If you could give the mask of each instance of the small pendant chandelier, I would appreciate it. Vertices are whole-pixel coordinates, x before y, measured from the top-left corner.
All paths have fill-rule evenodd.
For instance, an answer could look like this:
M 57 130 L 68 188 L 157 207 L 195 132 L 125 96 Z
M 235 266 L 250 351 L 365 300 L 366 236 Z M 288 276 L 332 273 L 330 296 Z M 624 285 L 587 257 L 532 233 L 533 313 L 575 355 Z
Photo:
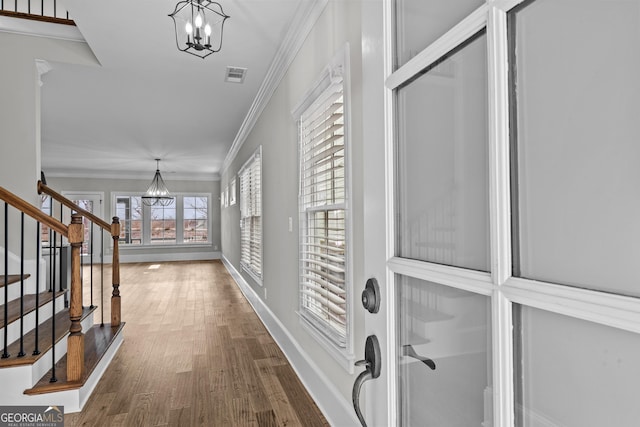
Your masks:
M 185 0 L 177 3 L 175 10 L 170 16 L 174 22 L 176 37 L 176 43 L 179 50 L 199 57 L 204 58 L 213 53 L 220 51 L 222 45 L 222 41 L 224 22 L 229 16 L 225 14 L 220 4 L 209 0 Z
M 160 159 L 155 159 L 157 163 L 157 168 L 153 179 L 145 194 L 142 197 L 143 203 L 148 206 L 167 206 L 173 204 L 174 198 L 170 196 L 170 194 L 159 171 L 159 163 Z

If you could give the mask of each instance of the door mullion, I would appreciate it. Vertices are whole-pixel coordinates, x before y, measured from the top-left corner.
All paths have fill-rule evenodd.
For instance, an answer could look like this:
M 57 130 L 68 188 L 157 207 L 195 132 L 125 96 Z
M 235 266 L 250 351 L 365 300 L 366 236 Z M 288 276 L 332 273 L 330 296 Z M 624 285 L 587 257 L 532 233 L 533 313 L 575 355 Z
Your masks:
M 511 277 L 512 267 L 510 191 L 509 112 L 507 17 L 504 11 L 492 6 L 488 10 L 487 33 L 488 52 L 489 134 L 490 206 L 490 229 L 492 282 L 496 287 L 492 296 L 493 399 L 493 409 L 494 427 L 509 427 L 514 425 L 513 339 L 512 326 L 512 303 L 499 288 Z

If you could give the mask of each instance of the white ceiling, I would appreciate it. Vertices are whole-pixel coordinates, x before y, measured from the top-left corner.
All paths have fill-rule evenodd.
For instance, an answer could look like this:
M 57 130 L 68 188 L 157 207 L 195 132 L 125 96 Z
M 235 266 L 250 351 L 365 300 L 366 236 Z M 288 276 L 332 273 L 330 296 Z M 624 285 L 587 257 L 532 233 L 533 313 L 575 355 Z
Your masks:
M 115 177 L 151 177 L 155 166 L 154 158 L 161 158 L 160 168 L 166 180 L 215 178 L 220 173 L 223 161 L 247 114 L 299 7 L 307 0 L 219 0 L 229 17 L 225 24 L 222 50 L 204 59 L 177 51 L 173 20 L 167 15 L 175 10 L 176 0 L 65 0 L 67 10 L 102 66 L 95 67 L 52 63 L 52 70 L 42 77 L 42 170 L 48 175 Z M 244 84 L 226 83 L 224 79 L 227 66 L 248 68 Z

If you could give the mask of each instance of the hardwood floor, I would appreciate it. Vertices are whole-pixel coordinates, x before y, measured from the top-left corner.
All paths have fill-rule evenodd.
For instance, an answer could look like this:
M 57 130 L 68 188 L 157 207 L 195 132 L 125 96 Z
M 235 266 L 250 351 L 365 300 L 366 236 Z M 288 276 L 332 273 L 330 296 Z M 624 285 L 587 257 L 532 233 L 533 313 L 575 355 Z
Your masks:
M 328 426 L 327 422 L 300 382 L 290 365 L 237 287 L 220 261 L 122 264 L 121 271 L 122 319 L 126 322 L 124 343 L 81 413 L 65 415 L 65 426 Z M 105 308 L 110 294 L 110 279 L 105 270 Z M 94 289 L 94 304 L 100 304 L 99 290 Z M 99 274 L 94 271 L 94 283 L 99 282 Z M 102 313 L 97 309 L 95 315 L 98 323 Z M 89 291 L 85 290 L 85 300 L 88 306 Z M 109 313 L 105 309 L 104 318 L 108 323 Z

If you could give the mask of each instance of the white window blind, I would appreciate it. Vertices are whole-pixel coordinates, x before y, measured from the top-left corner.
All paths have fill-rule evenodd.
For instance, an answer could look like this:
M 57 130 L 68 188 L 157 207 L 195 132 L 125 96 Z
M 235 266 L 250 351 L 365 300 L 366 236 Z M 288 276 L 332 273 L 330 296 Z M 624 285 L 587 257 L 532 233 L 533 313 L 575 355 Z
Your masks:
M 261 149 L 259 148 L 256 152 L 245 164 L 239 172 L 240 190 L 241 232 L 241 266 L 258 280 L 261 281 L 262 277 L 262 230 L 261 207 Z
M 300 266 L 300 314 L 339 347 L 346 347 L 348 325 L 347 306 L 347 252 L 345 162 L 344 101 L 342 78 L 334 81 L 300 117 L 300 225 L 301 229 Z

